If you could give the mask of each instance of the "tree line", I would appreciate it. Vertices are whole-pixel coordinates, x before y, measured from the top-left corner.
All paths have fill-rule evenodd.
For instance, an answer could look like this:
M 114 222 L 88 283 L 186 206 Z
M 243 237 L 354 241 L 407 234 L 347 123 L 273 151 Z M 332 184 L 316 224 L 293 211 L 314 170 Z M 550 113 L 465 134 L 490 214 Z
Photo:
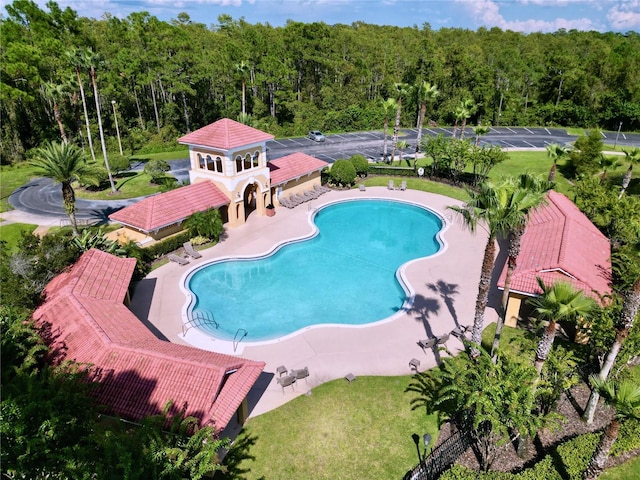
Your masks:
M 425 121 L 451 125 L 457 122 L 460 106 L 475 105 L 467 120 L 474 125 L 556 125 L 640 130 L 640 36 L 633 31 L 625 34 L 571 31 L 529 34 L 481 28 L 476 31 L 454 28 L 432 29 L 429 24 L 410 27 L 377 26 L 360 22 L 333 25 L 289 21 L 281 28 L 220 15 L 217 24 L 207 26 L 182 13 L 168 23 L 142 11 L 121 19 L 105 13 L 99 20 L 81 17 L 69 7 L 63 9 L 51 1 L 44 10 L 31 0 L 16 0 L 5 6 L 7 13 L 0 21 L 2 70 L 0 78 L 2 163 L 20 161 L 29 150 L 50 139 L 72 139 L 89 150 L 117 151 L 123 147 L 129 152 L 173 142 L 180 135 L 222 118 L 240 118 L 277 136 L 304 134 L 310 128 L 338 131 L 381 128 L 386 121 L 384 102 L 391 99 L 402 102 L 401 126 L 416 126 L 424 113 L 417 88 L 399 91 L 397 85 L 417 86 L 427 82 L 441 93 L 432 100 Z M 107 137 L 97 140 L 104 127 Z

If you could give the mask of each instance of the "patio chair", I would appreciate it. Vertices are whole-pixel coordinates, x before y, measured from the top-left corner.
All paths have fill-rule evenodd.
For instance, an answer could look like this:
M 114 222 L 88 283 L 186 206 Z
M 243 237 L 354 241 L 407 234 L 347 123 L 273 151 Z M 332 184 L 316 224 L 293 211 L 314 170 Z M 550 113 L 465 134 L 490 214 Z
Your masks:
M 306 192 L 306 193 L 311 196 L 312 196 L 313 199 L 315 199 L 319 198 L 322 193 L 318 190 L 314 189 L 311 189 Z
M 405 191 L 407 187 L 407 183 L 406 181 L 402 181 L 400 187 L 398 188 L 402 191 Z
M 292 369 L 289 374 L 297 379 L 296 380 L 302 379 L 304 378 L 306 383 L 307 382 L 307 378 L 309 375 L 309 371 L 308 367 L 304 367 L 303 369 Z
M 362 191 L 366 191 L 366 188 L 364 184 L 360 184 L 359 186 L 359 190 Z
M 436 337 L 437 339 L 436 343 L 437 345 L 441 345 L 445 344 L 448 340 L 450 336 L 449 332 L 440 336 Z
M 391 190 L 395 190 L 395 185 L 393 180 L 389 180 L 388 189 Z
M 290 201 L 285 198 L 287 197 L 282 196 L 278 198 L 278 202 L 283 206 L 287 208 L 293 208 L 293 206 L 290 202 Z
M 190 241 L 183 243 L 183 246 L 187 254 L 194 259 L 198 259 L 202 257 L 200 253 L 196 251 Z
M 183 257 L 179 256 L 175 254 L 169 254 L 168 257 L 170 261 L 177 263 L 181 265 L 187 265 L 189 262 L 189 260 Z
M 290 202 L 293 206 L 292 208 L 297 206 L 301 203 L 302 203 L 294 194 L 290 194 L 289 196 L 289 200 Z
M 303 203 L 309 200 L 309 199 L 300 194 L 295 194 L 294 196 L 296 200 L 298 205 Z
M 300 195 L 302 195 L 305 199 L 305 201 L 309 201 L 314 199 L 317 198 L 312 193 L 307 191 L 303 191 Z
M 431 339 L 418 340 L 418 345 L 424 350 L 429 349 L 427 348 L 432 348 L 436 343 L 437 338 L 429 338 Z
M 468 326 L 460 326 L 462 327 L 458 327 L 454 328 L 451 332 L 451 336 L 452 335 L 459 338 L 465 337 L 465 334 L 468 330 Z
M 293 375 L 287 375 L 282 377 L 277 378 L 277 382 L 280 386 L 281 384 L 283 395 L 284 393 L 284 388 L 288 386 L 291 386 L 293 390 L 295 390 L 295 386 L 294 385 L 296 381 L 296 377 Z

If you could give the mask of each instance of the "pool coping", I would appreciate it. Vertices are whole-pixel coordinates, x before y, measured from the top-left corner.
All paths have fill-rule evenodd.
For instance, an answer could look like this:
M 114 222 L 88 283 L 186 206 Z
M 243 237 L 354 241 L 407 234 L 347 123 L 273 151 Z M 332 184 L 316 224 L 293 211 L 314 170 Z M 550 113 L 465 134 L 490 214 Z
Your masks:
M 440 195 L 408 189 L 404 191 L 389 190 L 385 187 L 368 187 L 364 193 L 358 190 L 332 191 L 311 202 L 300 205 L 293 209 L 277 208 L 274 217 L 250 215 L 245 225 L 226 230 L 224 238 L 216 245 L 200 252 L 203 258 L 191 261 L 191 265 L 199 265 L 223 256 L 256 255 L 285 240 L 309 235 L 311 231 L 308 219 L 311 209 L 347 198 L 400 199 L 425 206 L 447 221 L 448 230 L 439 232 L 447 247 L 433 256 L 406 262 L 402 273 L 414 289 L 414 305 L 390 321 L 358 328 L 328 327 L 308 329 L 275 344 L 245 347 L 242 357 L 266 362 L 263 377 L 251 391 L 249 401 L 250 417 L 266 412 L 300 395 L 309 393 L 314 386 L 351 374 L 355 376 L 370 375 L 409 375 L 412 371 L 408 362 L 413 358 L 420 360 L 419 371 L 435 366 L 446 352 L 438 350 L 423 351 L 417 344 L 418 340 L 449 332 L 457 325 L 468 325 L 472 323 L 481 265 L 488 234 L 481 228 L 473 235 L 463 226 L 454 212 L 446 208 L 450 205 L 463 205 L 460 201 Z M 182 332 L 182 307 L 186 298 L 179 287 L 186 267 L 170 263 L 156 269 L 134 287 L 130 308 L 133 313 L 159 335 L 172 342 L 189 345 L 180 336 Z M 276 381 L 276 370 L 281 364 L 289 369 L 309 366 L 310 374 L 308 380 L 283 391 Z M 207 335 L 199 348 L 224 353 L 212 338 Z M 462 343 L 452 336 L 446 346 L 452 354 L 462 349 Z M 498 312 L 490 306 L 485 313 L 485 324 L 495 321 Z M 499 303 L 499 294 L 493 292 L 494 299 Z
M 317 328 L 365 328 L 393 321 L 400 316 L 406 314 L 413 306 L 416 291 L 406 274 L 406 268 L 414 262 L 443 254 L 448 247 L 443 235 L 449 228 L 450 222 L 443 215 L 423 204 L 397 198 L 386 198 L 365 196 L 337 199 L 310 210 L 307 218 L 311 231 L 308 235 L 283 240 L 264 252 L 252 255 L 221 256 L 193 266 L 186 271 L 180 280 L 179 286 L 186 298 L 182 310 L 183 333 L 178 336 L 192 346 L 205 349 L 209 347 L 207 340 L 213 337 L 216 341 L 215 351 L 235 355 L 242 355 L 245 347 L 257 347 L 269 345 L 276 345 L 309 330 Z M 401 307 L 394 314 L 378 320 L 361 324 L 319 323 L 303 327 L 285 335 L 270 339 L 257 341 L 236 341 L 218 337 L 190 324 L 189 315 L 196 299 L 195 295 L 187 287 L 190 278 L 198 271 L 209 266 L 229 261 L 256 260 L 264 259 L 274 255 L 283 248 L 289 245 L 310 240 L 316 237 L 321 232 L 314 220 L 321 210 L 341 203 L 368 201 L 384 201 L 410 205 L 425 210 L 435 216 L 440 221 L 441 226 L 434 236 L 439 246 L 437 251 L 427 256 L 415 258 L 405 262 L 398 267 L 394 274 L 405 295 L 405 299 Z

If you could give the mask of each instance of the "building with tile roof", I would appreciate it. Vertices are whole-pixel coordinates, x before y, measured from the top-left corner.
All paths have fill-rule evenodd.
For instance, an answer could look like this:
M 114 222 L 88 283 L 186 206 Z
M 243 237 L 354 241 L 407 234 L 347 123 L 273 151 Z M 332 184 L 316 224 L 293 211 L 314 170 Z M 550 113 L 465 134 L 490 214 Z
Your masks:
M 268 204 L 278 204 L 279 195 L 300 193 L 321 182 L 320 173 L 330 164 L 302 153 L 297 153 L 268 162 L 266 156 L 266 142 L 275 137 L 264 132 L 229 119 L 222 119 L 182 137 L 177 141 L 189 146 L 191 185 L 144 199 L 110 215 L 110 220 L 121 223 L 129 233 L 123 232 L 124 237 L 135 240 L 142 244 L 159 239 L 180 231 L 183 221 L 195 212 L 218 207 L 224 222 L 233 227 L 243 224 L 251 212 L 266 216 Z M 143 235 L 138 237 L 130 232 Z
M 135 259 L 117 257 L 93 248 L 84 254 L 72 268 L 54 278 L 45 289 L 46 301 L 34 312 L 34 318 L 46 333 L 44 337 L 51 348 L 53 361 L 73 360 L 91 367 L 91 378 L 98 385 L 91 393 L 99 404 L 106 406 L 108 413 L 133 421 L 140 421 L 144 416 L 160 414 L 169 400 L 174 402 L 169 414 L 175 414 L 185 408 L 185 414 L 197 418 L 200 426 L 213 426 L 221 432 L 236 414 L 242 424 L 248 415 L 247 395 L 262 372 L 264 363 L 198 349 L 193 347 L 171 343 L 158 338 L 127 308 L 129 283 L 136 264 Z
M 520 315 L 523 300 L 542 293 L 537 282 L 538 276 L 548 285 L 560 281 L 568 282 L 576 288 L 598 300 L 603 295 L 611 293 L 611 265 L 609 241 L 571 201 L 561 193 L 550 191 L 545 205 L 540 206 L 531 213 L 521 244 L 521 250 L 511 279 L 510 292 L 507 308 L 506 325 L 515 326 Z M 506 263 L 498 280 L 498 288 L 503 291 L 507 267 Z

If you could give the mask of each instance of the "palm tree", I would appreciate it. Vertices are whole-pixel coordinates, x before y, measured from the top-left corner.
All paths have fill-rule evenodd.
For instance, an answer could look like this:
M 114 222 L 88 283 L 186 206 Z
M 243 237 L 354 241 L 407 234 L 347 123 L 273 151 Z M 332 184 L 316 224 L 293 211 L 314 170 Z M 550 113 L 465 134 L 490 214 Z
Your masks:
M 574 321 L 579 318 L 587 318 L 595 308 L 595 303 L 593 299 L 584 295 L 581 290 L 576 290 L 571 284 L 564 282 L 557 282 L 550 286 L 545 285 L 544 281 L 538 277 L 538 284 L 543 293 L 538 297 L 528 301 L 533 306 L 541 319 L 545 319 L 549 321 L 538 344 L 535 355 L 534 365 L 539 375 L 551 349 L 555 338 L 558 322 L 567 320 Z
M 83 158 L 82 151 L 74 145 L 66 143 L 52 143 L 38 149 L 34 159 L 29 162 L 38 169 L 37 173 L 51 179 L 56 183 L 61 183 L 64 208 L 70 220 L 74 235 L 78 235 L 77 223 L 75 215 L 75 193 L 72 186 L 72 182 L 77 179 L 95 179 L 95 171 L 84 163 Z
M 391 160 L 393 161 L 395 154 L 397 146 L 399 129 L 401 116 L 402 104 L 403 100 L 407 95 L 409 91 L 409 86 L 405 83 L 395 83 L 394 86 L 396 90 L 397 96 L 396 100 L 397 104 L 396 114 L 394 128 L 392 146 Z
M 422 129 L 426 113 L 427 105 L 432 103 L 440 93 L 435 84 L 433 85 L 426 81 L 420 82 L 414 87 L 418 101 L 420 105 L 420 110 L 418 115 L 417 128 L 418 131 L 417 136 L 415 149 L 414 170 L 417 162 L 417 155 L 420 149 L 422 136 Z
M 64 85 L 48 82 L 43 85 L 43 93 L 46 98 L 52 102 L 55 121 L 57 122 L 61 138 L 64 143 L 68 143 L 68 140 L 64 126 L 62 122 L 59 103 L 67 94 L 66 89 Z
M 475 127 L 474 128 L 474 133 L 476 137 L 475 146 L 479 146 L 481 136 L 487 134 L 490 130 L 488 126 L 479 125 Z
M 93 162 L 96 162 L 95 154 L 88 115 L 87 111 L 86 100 L 83 83 L 81 76 L 81 69 L 86 67 L 85 58 L 81 51 L 76 49 L 66 50 L 65 54 L 73 66 L 74 66 L 81 95 L 86 129 L 89 146 Z
M 491 355 L 495 362 L 503 327 L 506 319 L 506 311 L 510 290 L 511 279 L 517 263 L 517 258 L 520 252 L 522 237 L 525 231 L 529 215 L 531 211 L 546 201 L 546 192 L 551 189 L 551 184 L 535 176 L 525 173 L 520 176 L 514 183 L 513 188 L 510 192 L 504 192 L 508 195 L 504 199 L 505 208 L 511 209 L 513 217 L 519 217 L 519 221 L 515 222 L 508 235 L 509 240 L 507 268 L 501 304 L 501 311 L 497 320 L 495 334 L 491 350 Z
M 596 479 L 602 473 L 611 448 L 617 439 L 621 421 L 629 419 L 640 419 L 640 385 L 635 381 L 627 379 L 615 382 L 608 380 L 603 380 L 596 375 L 590 378 L 592 384 L 609 405 L 615 409 L 615 415 L 605 429 L 583 477 L 586 480 Z
M 625 340 L 628 336 L 640 308 L 640 278 L 638 278 L 630 291 L 626 293 L 621 312 L 620 319 L 616 328 L 616 336 L 599 374 L 600 380 L 606 380 L 612 368 Z M 583 418 L 588 424 L 592 423 L 599 398 L 599 394 L 597 389 L 593 389 L 584 412 Z
M 640 162 L 640 148 L 637 147 L 630 150 L 623 149 L 625 156 L 625 160 L 629 162 L 629 167 L 623 178 L 622 185 L 622 189 L 619 195 L 619 199 L 622 197 L 631 181 L 633 164 L 639 162 Z
M 97 115 L 103 155 L 112 193 L 116 192 L 115 186 L 108 161 L 105 142 L 100 110 L 100 105 L 97 84 L 95 67 L 99 64 L 100 60 L 99 55 L 87 50 L 85 54 L 84 58 L 90 69 L 90 74 L 94 92 L 94 98 L 96 106 Z
M 471 338 L 470 353 L 475 359 L 480 353 L 478 347 L 481 342 L 481 336 L 484 323 L 484 314 L 488 301 L 491 276 L 495 264 L 496 240 L 497 236 L 504 236 L 522 222 L 521 213 L 511 207 L 506 200 L 513 188 L 511 180 L 504 180 L 500 183 L 484 182 L 479 186 L 478 190 L 466 189 L 471 199 L 463 207 L 449 206 L 448 208 L 460 214 L 463 222 L 471 232 L 475 232 L 479 225 L 483 225 L 488 231 L 489 235 L 484 253 L 478 290 Z
M 385 162 L 387 162 L 387 137 L 389 118 L 398 108 L 397 101 L 392 98 L 388 98 L 382 102 L 383 113 L 384 117 L 384 130 L 383 153 L 383 157 Z
M 456 110 L 456 117 L 461 119 L 462 123 L 460 135 L 460 139 L 464 139 L 464 132 L 467 120 L 475 111 L 476 107 L 472 100 L 468 99 L 461 101 L 459 106 Z
M 546 146 L 547 156 L 553 160 L 553 164 L 549 173 L 548 180 L 550 182 L 554 182 L 557 166 L 557 160 L 564 156 L 567 152 L 567 148 L 558 144 L 553 143 Z
M 608 168 L 615 168 L 621 164 L 617 159 L 613 157 L 609 157 L 601 153 L 598 158 L 598 162 L 602 169 L 601 177 L 600 178 L 603 183 L 606 178 Z
M 235 70 L 240 73 L 242 84 L 242 112 L 243 118 L 246 114 L 246 106 L 245 85 L 246 87 L 245 80 L 245 74 L 250 65 L 243 61 L 235 65 Z
M 406 140 L 402 140 L 397 142 L 397 144 L 399 152 L 399 166 L 402 166 L 403 156 L 403 151 L 407 148 L 409 144 Z

